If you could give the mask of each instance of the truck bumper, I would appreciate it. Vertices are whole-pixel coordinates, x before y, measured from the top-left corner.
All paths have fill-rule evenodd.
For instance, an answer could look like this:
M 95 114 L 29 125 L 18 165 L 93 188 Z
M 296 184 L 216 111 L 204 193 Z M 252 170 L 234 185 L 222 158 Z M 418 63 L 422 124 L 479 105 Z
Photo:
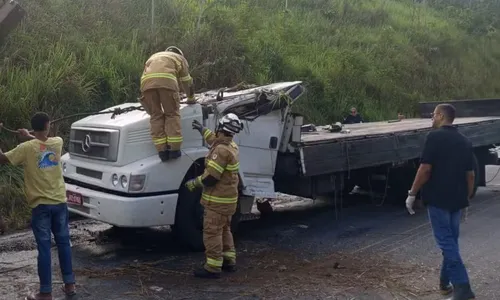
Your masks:
M 172 225 L 175 221 L 175 216 L 178 194 L 170 194 L 154 196 L 138 197 L 124 197 L 93 190 L 66 183 L 66 189 L 68 193 L 73 193 L 81 196 L 82 201 L 82 205 L 68 203 L 70 212 L 106 223 L 121 227 L 149 227 L 167 225 Z

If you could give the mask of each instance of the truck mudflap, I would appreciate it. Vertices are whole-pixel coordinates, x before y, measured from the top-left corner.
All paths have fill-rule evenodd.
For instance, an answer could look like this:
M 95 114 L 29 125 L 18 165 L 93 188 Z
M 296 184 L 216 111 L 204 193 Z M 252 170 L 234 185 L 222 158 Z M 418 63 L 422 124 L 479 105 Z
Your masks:
M 18 26 L 24 17 L 26 13 L 22 7 L 20 6 L 18 2 L 10 0 L 0 0 L 0 42 L 14 29 Z

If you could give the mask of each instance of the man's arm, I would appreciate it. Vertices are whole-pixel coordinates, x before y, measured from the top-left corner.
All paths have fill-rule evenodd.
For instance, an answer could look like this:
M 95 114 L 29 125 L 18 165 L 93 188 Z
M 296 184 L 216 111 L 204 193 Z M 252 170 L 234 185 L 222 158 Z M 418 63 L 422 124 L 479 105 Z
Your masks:
M 0 164 L 7 164 L 9 163 L 13 165 L 19 165 L 23 164 L 24 161 L 26 156 L 25 155 L 25 149 L 24 144 L 19 144 L 17 147 L 11 150 L 6 153 L 3 153 L 0 149 Z
M 210 157 L 207 157 L 207 162 L 206 167 L 203 174 L 195 178 L 193 185 L 197 187 L 207 187 L 214 186 L 220 180 L 222 175 L 226 168 L 228 159 L 228 154 L 226 150 L 220 147 L 215 149 Z
M 475 181 L 475 170 L 474 172 L 475 166 L 474 155 L 472 146 L 469 142 L 468 150 L 467 148 L 468 155 L 467 153 L 466 167 L 466 177 L 468 189 L 468 197 L 471 199 L 474 191 Z
M 204 139 L 208 145 L 212 145 L 216 137 L 215 133 L 213 133 L 210 129 L 206 128 L 205 127 L 202 133 Z
M 10 162 L 4 153 L 0 150 L 0 164 L 6 164 L 10 163 Z
M 433 137 L 432 133 L 429 133 L 426 138 L 419 168 L 410 191 L 410 196 L 415 196 L 429 179 L 431 175 L 432 165 L 436 163 L 437 157 L 437 148 L 436 141 Z
M 18 129 L 18 132 L 20 135 L 21 140 L 26 141 L 32 140 L 36 138 L 26 129 Z
M 474 192 L 475 180 L 475 172 L 473 171 L 467 171 L 467 176 L 468 194 L 469 199 L 472 198 Z
M 181 68 L 179 72 L 179 80 L 182 85 L 183 89 L 185 92 L 188 98 L 188 100 L 193 100 L 194 94 L 193 80 L 189 72 L 189 67 L 187 62 L 185 58 L 182 58 Z

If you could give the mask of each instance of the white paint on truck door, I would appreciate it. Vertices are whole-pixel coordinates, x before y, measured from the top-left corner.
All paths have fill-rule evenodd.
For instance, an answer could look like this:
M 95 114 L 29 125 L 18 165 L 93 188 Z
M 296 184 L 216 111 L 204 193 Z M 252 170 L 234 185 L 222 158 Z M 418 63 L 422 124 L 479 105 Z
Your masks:
M 281 112 L 277 110 L 266 115 L 260 116 L 253 121 L 243 121 L 244 125 L 244 130 L 235 136 L 235 142 L 239 145 L 240 155 L 240 167 L 244 173 L 246 189 L 244 193 L 248 195 L 271 198 L 275 197 L 273 177 L 275 168 L 280 141 L 282 134 L 283 124 L 281 121 Z

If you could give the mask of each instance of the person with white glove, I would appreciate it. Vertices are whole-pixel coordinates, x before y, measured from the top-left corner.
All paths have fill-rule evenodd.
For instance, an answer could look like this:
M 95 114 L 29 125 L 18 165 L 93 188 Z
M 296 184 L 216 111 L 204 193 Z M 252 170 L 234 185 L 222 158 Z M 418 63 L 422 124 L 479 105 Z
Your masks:
M 406 203 L 406 207 L 410 215 L 414 215 L 415 213 L 414 209 L 413 208 L 416 198 L 416 196 L 412 193 L 411 189 L 409 192 L 408 190 L 408 196 L 405 203 Z
M 458 242 L 461 214 L 469 205 L 469 199 L 474 195 L 475 173 L 474 175 L 475 163 L 472 143 L 452 125 L 455 117 L 455 108 L 449 104 L 441 104 L 435 107 L 433 115 L 433 130 L 427 134 L 419 168 L 406 200 L 406 208 L 411 215 L 415 215 L 414 206 L 417 193 L 422 189 L 421 195 L 427 208 L 435 239 L 442 252 L 443 258 L 440 277 L 440 294 L 447 295 L 453 293 L 451 300 L 465 300 L 476 299 L 471 288 L 467 271 L 460 256 Z

